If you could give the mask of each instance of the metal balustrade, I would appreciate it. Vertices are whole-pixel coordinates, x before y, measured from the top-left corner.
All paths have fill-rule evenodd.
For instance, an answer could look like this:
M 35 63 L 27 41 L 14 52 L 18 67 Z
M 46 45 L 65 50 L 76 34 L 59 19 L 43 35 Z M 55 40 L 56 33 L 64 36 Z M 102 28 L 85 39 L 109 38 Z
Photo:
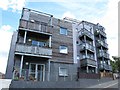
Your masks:
M 88 58 L 84 58 L 86 59 L 82 59 L 81 58 L 80 63 L 82 66 L 91 65 L 96 66 L 96 61 L 94 59 Z
M 84 28 L 82 28 L 79 33 L 79 35 L 80 37 L 84 35 L 85 35 L 92 39 L 93 41 L 93 34 L 91 32 Z
M 96 34 L 100 34 L 105 37 L 106 37 L 106 33 L 102 30 L 98 30 L 97 28 L 96 33 Z
M 109 54 L 108 53 L 103 51 L 99 51 L 98 56 L 99 57 L 104 57 L 108 59 L 109 59 Z
M 105 64 L 99 64 L 99 69 L 111 70 L 112 72 L 112 67 L 110 65 L 103 63 Z
M 98 40 L 96 43 L 97 47 L 104 46 L 102 47 L 108 48 L 108 44 L 105 42 L 101 40 Z
M 87 43 L 84 43 L 80 44 L 80 51 L 83 50 L 85 50 L 86 49 L 91 51 L 94 52 L 94 46 Z

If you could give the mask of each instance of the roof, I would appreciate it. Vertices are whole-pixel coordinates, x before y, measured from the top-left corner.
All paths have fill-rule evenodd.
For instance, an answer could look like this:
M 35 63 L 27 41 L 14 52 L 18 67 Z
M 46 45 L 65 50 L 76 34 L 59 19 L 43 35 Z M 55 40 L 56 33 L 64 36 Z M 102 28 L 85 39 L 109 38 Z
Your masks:
M 1 71 L 0 74 L 0 75 L 4 75 Z

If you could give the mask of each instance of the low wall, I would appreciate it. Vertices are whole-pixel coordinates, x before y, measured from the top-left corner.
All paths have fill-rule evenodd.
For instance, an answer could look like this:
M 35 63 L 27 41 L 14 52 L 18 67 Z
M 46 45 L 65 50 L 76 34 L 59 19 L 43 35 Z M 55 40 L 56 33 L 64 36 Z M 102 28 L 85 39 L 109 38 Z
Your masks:
M 100 78 L 100 74 L 96 74 L 88 73 L 78 73 L 78 78 L 81 79 L 79 78 L 90 79 L 99 79 Z
M 104 78 L 102 79 L 79 79 L 79 81 L 70 81 L 72 82 L 64 81 L 50 82 L 44 81 L 46 82 L 34 81 L 12 81 L 10 87 L 11 88 L 84 88 L 94 85 L 106 82 L 113 80 L 109 78 Z

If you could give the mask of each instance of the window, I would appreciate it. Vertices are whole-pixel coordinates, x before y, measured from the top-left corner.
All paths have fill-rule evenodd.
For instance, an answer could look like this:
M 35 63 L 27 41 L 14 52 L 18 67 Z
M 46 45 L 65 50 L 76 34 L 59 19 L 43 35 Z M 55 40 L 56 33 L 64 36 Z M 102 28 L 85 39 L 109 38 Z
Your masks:
M 77 54 L 77 60 L 81 59 L 80 58 Z
M 66 53 L 68 53 L 68 49 L 67 46 L 61 46 L 59 47 L 60 53 L 68 54 Z
M 76 44 L 79 45 L 79 41 L 76 41 Z
M 39 42 L 39 46 L 41 47 L 46 46 L 46 43 L 44 42 Z
M 34 41 L 33 39 L 32 44 L 33 46 L 37 46 L 38 45 L 38 41 Z
M 38 46 L 42 47 L 46 46 L 46 42 L 38 41 L 34 41 L 33 39 L 32 44 L 34 46 Z
M 60 34 L 67 35 L 67 29 L 65 28 L 60 27 Z
M 63 68 L 59 67 L 59 76 L 68 76 L 68 70 L 65 68 Z

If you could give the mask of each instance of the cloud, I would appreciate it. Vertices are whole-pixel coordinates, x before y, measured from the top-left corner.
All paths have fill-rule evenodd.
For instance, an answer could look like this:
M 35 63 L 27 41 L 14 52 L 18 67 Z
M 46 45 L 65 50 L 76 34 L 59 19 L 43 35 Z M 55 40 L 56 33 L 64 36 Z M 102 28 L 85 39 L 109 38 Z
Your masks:
M 5 31 L 5 30 L 8 31 L 12 29 L 13 28 L 9 25 L 3 25 L 0 29 L 0 30 Z
M 91 0 L 93 1 L 89 0 L 70 0 L 69 2 L 64 0 L 61 2 L 59 0 L 56 2 L 59 6 L 60 5 L 65 9 L 73 14 L 74 14 L 75 17 L 81 21 L 81 20 L 92 21 L 93 19 L 102 17 L 106 12 L 107 4 L 108 4 L 108 0 Z
M 0 68 L 1 72 L 5 73 L 6 69 L 7 62 L 8 58 L 8 55 L 10 47 L 11 40 L 13 32 L 11 32 L 13 28 L 9 25 L 2 25 L 4 26 L 0 27 L 0 43 L 1 41 L 0 48 Z
M 109 47 L 110 58 L 112 59 L 112 56 L 118 56 L 118 0 L 109 0 L 108 5 L 107 3 L 107 8 L 106 12 L 101 18 L 95 19 L 94 18 L 94 22 L 98 22 L 103 26 L 104 26 L 106 30 L 105 31 L 107 34 L 107 38 L 108 36 L 107 40 Z
M 101 25 L 105 27 L 106 30 L 105 31 L 107 35 L 107 40 L 109 47 L 110 58 L 113 58 L 110 56 L 117 56 L 118 54 L 118 1 L 120 0 L 108 0 L 104 1 L 98 0 L 93 0 L 93 2 L 89 2 L 89 0 L 85 0 L 85 2 L 71 2 L 57 3 L 60 5 L 64 7 L 70 11 L 68 12 L 72 12 L 73 15 L 74 13 L 74 18 L 75 16 L 78 20 L 82 21 L 80 20 L 84 20 L 97 24 L 95 23 L 100 23 Z M 69 16 L 72 14 L 70 13 L 68 15 Z M 63 15 L 64 16 L 65 12 Z
M 22 10 L 22 9 L 25 5 L 25 1 L 27 0 L 3 0 L 5 1 L 0 0 L 0 8 L 2 8 L 4 10 L 8 10 L 9 8 L 12 9 L 13 12 L 17 11 Z
M 29 2 L 53 2 L 62 3 L 60 2 L 65 3 L 69 2 L 68 1 L 66 0 L 26 0 Z M 69 0 L 70 3 L 71 1 L 71 3 L 76 2 L 91 2 L 89 3 L 93 2 L 91 3 L 98 2 L 106 2 L 106 0 Z
M 75 18 L 75 14 L 74 16 L 70 11 L 68 11 L 64 13 L 62 17 L 63 18 L 67 17 L 71 18 Z

